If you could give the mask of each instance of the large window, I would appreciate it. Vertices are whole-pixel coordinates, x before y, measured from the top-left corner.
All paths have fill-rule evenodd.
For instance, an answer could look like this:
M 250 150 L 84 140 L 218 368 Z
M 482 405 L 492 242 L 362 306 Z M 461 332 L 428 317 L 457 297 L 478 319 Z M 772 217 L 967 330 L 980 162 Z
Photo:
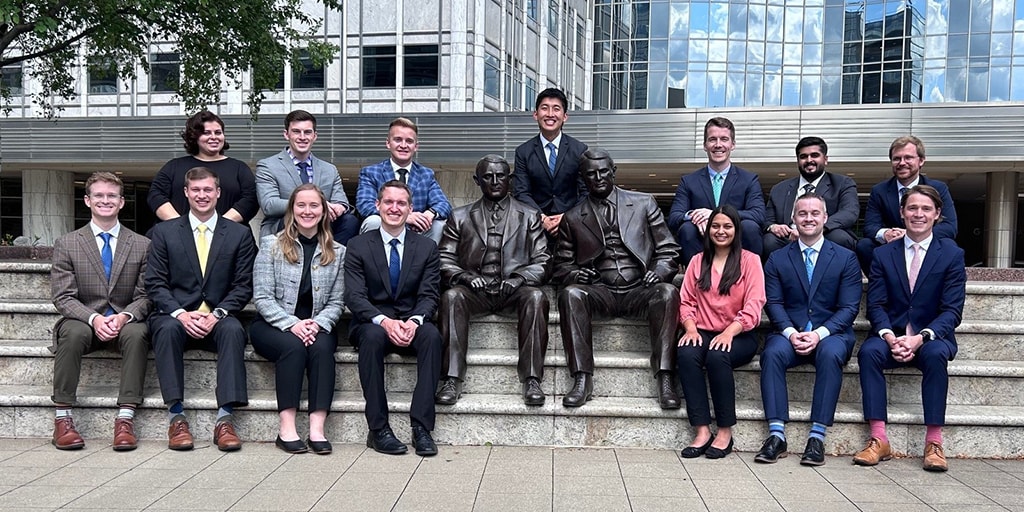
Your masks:
M 501 71 L 499 59 L 495 56 L 488 53 L 485 57 L 484 91 L 486 95 L 496 99 L 500 99 L 500 81 Z
M 438 45 L 406 45 L 404 49 L 404 74 L 403 85 L 407 87 L 414 87 L 437 86 L 439 82 L 439 58 Z
M 291 87 L 293 90 L 298 89 L 323 89 L 325 85 L 325 72 L 323 66 L 315 66 L 312 61 L 307 51 L 303 50 L 300 55 L 298 64 L 293 63 L 291 67 L 291 74 L 292 78 Z M 284 66 L 282 66 L 281 74 L 275 89 L 282 90 L 284 87 Z
M 23 95 L 23 75 L 22 66 L 19 64 L 0 68 L 0 88 L 12 96 Z
M 366 88 L 393 88 L 396 84 L 396 46 L 391 46 L 363 47 L 362 78 L 362 86 Z
M 558 35 L 559 8 L 558 4 L 558 0 L 548 0 L 549 9 L 548 10 L 548 19 L 547 28 L 550 35 L 557 37 Z
M 180 78 L 180 59 L 178 53 L 156 53 L 151 56 L 150 67 L 150 91 L 155 92 L 174 92 L 179 84 Z
M 0 178 L 0 235 L 4 240 L 11 239 L 21 236 L 23 232 L 22 215 L 22 187 L 21 178 L 9 177 L 11 178 Z
M 88 62 L 88 91 L 92 94 L 113 94 L 118 92 L 117 83 L 117 70 L 115 65 L 111 62 L 105 59 L 90 58 Z

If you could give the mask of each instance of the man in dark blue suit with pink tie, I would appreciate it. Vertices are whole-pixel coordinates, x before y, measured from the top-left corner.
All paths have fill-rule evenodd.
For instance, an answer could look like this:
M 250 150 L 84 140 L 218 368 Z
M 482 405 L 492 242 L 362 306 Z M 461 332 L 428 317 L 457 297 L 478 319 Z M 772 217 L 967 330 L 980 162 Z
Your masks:
M 854 456 L 854 464 L 870 466 L 893 457 L 886 433 L 887 408 L 886 385 L 883 370 L 900 367 L 914 367 L 922 371 L 922 400 L 926 433 L 923 466 L 927 471 L 947 471 L 947 465 L 942 446 L 942 428 L 944 424 L 948 386 L 947 364 L 958 353 L 954 330 L 960 323 L 964 306 L 966 276 L 963 251 L 951 238 L 941 238 L 934 229 L 941 221 L 944 204 L 937 189 L 927 185 L 916 185 L 903 196 L 901 212 L 906 226 L 906 236 L 875 249 L 870 270 L 867 297 L 867 316 L 871 324 L 870 333 L 858 353 L 864 414 L 871 427 L 871 437 L 866 447 Z
M 860 270 L 854 252 L 824 238 L 823 233 L 828 217 L 825 200 L 818 194 L 810 193 L 799 196 L 794 203 L 792 221 L 798 232 L 799 239 L 771 253 L 765 266 L 766 310 L 774 332 L 767 337 L 760 359 L 762 398 L 770 434 L 755 458 L 756 463 L 773 463 L 786 456 L 787 446 L 784 427 L 789 418 L 786 370 L 802 364 L 815 365 L 815 378 L 811 408 L 812 427 L 801 461 L 802 465 L 819 466 L 824 464 L 824 439 L 827 426 L 832 425 L 842 382 L 843 368 L 851 356 L 855 341 L 852 325 L 858 313 L 862 288 Z

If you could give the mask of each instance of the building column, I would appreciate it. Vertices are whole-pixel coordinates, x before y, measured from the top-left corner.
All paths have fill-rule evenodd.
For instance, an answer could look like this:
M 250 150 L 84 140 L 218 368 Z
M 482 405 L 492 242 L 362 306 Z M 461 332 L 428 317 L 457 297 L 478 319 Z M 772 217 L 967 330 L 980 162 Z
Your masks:
M 1014 258 L 1018 195 L 1018 172 L 1008 171 L 988 172 L 986 176 L 986 223 L 985 228 L 986 266 L 997 268 L 1009 268 L 1013 266 Z
M 74 201 L 83 199 L 74 196 L 74 174 L 69 171 L 41 170 L 33 169 L 22 171 L 23 221 L 23 234 L 39 245 L 53 245 L 56 239 L 74 229 Z
M 477 200 L 481 197 L 481 193 L 480 189 L 473 180 L 475 169 L 435 168 L 435 176 L 441 188 L 445 193 L 453 208 L 465 205 Z

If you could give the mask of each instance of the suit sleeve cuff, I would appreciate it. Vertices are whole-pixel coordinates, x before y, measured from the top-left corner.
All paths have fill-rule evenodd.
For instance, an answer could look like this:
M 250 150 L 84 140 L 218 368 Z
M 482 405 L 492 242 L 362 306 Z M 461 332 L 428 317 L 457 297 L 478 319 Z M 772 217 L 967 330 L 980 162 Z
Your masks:
M 185 310 L 186 309 L 180 308 L 170 313 L 172 314 L 170 314 L 171 317 L 176 319 L 179 315 L 185 312 Z
M 881 228 L 876 232 L 875 236 L 875 240 L 881 243 L 885 243 L 884 234 L 887 230 L 886 228 Z
M 131 313 L 127 311 L 122 311 L 121 313 L 126 315 L 127 317 L 128 315 L 128 321 L 125 323 L 130 323 L 135 321 L 135 316 Z
M 826 327 L 822 326 L 817 328 L 812 332 L 815 332 L 819 337 L 819 339 L 823 339 L 827 337 L 831 334 L 829 330 Z
M 381 314 L 372 318 L 372 324 L 380 326 L 383 320 L 389 318 L 385 315 Z
M 93 313 L 89 316 L 88 321 L 90 328 L 93 324 L 94 319 L 98 316 L 101 316 L 97 313 Z
M 781 332 L 782 336 L 786 338 L 788 340 L 794 334 L 798 332 L 795 328 L 791 327 L 788 327 Z
M 894 332 L 890 329 L 881 329 L 877 332 L 879 337 L 884 339 L 885 335 L 888 334 L 893 334 L 894 336 Z

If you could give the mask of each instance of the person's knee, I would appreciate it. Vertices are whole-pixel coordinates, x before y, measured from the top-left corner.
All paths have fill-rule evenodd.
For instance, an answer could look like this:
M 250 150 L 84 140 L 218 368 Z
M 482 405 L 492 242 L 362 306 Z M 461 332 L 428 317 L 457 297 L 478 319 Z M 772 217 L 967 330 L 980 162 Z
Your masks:
M 847 349 L 845 344 L 838 340 L 831 340 L 827 339 L 820 342 L 815 352 L 815 361 L 817 366 L 827 365 L 831 366 L 840 367 L 844 365 L 847 359 Z
M 547 305 L 547 296 L 539 287 L 528 286 L 523 288 L 521 304 L 536 307 Z
M 654 284 L 654 304 L 661 304 L 678 302 L 679 298 L 679 291 L 671 284 L 662 282 Z
M 587 291 L 583 288 L 574 284 L 570 284 L 559 291 L 557 296 L 560 307 L 571 305 L 575 306 L 585 303 L 587 295 Z
M 366 217 L 363 221 L 360 227 L 360 233 L 365 233 L 372 230 L 379 229 L 381 224 L 381 216 L 374 214 Z
M 772 368 L 785 367 L 790 355 L 791 350 L 781 342 L 773 342 L 771 338 L 766 343 L 760 357 L 760 365 L 764 368 Z
M 83 322 L 75 320 L 67 320 L 62 324 L 58 334 L 58 342 L 56 347 L 57 353 L 73 353 L 82 354 L 86 352 L 91 344 L 93 336 L 93 332 L 90 326 Z
M 885 359 L 888 351 L 888 345 L 880 338 L 868 338 L 861 347 L 857 354 L 858 360 L 858 364 L 862 367 L 868 366 L 875 367 L 879 367 Z

